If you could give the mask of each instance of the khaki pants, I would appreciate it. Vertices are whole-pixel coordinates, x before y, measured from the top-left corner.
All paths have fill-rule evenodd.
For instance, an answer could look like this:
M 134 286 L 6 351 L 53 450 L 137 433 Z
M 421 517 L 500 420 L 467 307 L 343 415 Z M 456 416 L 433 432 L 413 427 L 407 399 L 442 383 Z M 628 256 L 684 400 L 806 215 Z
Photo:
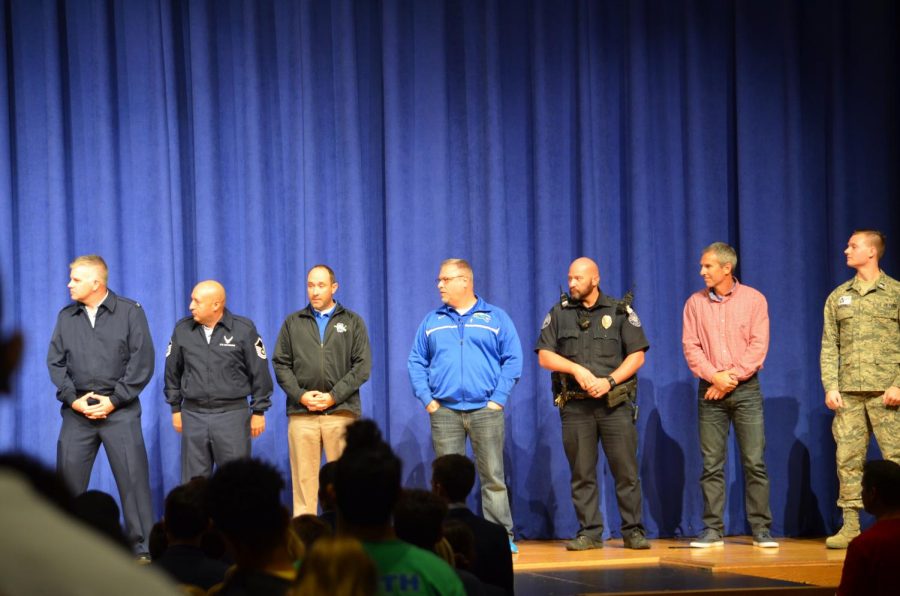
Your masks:
M 326 461 L 333 461 L 340 457 L 345 446 L 345 429 L 355 420 L 355 416 L 348 412 L 344 414 L 333 414 L 329 415 L 313 414 L 290 415 L 288 433 L 293 495 L 293 517 L 305 514 L 317 515 L 319 482 L 318 476 L 321 462 L 321 451 L 324 446 Z

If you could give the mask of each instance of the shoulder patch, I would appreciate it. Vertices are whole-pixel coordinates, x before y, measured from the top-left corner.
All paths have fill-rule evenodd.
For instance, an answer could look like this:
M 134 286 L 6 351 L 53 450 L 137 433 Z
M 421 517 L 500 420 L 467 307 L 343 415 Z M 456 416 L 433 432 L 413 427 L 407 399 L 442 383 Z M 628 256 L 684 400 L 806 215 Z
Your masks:
M 628 307 L 629 314 L 627 319 L 630 324 L 635 327 L 641 327 L 641 322 L 636 312 L 630 307 Z
M 261 337 L 259 337 L 254 344 L 255 349 L 257 354 L 259 358 L 265 360 L 267 357 L 266 351 Z
M 170 340 L 167 346 L 165 356 L 167 358 L 170 356 L 172 347 L 172 341 Z
M 541 328 L 542 330 L 546 328 L 551 324 L 552 318 L 551 313 L 547 313 L 546 317 L 545 318 L 542 323 Z

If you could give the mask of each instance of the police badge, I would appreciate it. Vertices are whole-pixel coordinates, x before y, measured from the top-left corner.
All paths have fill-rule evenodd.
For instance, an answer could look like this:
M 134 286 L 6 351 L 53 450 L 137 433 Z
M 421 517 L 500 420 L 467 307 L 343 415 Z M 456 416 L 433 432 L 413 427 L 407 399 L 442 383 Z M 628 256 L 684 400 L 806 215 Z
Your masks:
M 601 319 L 601 324 L 604 329 L 608 329 L 611 327 L 612 323 L 612 318 L 608 315 L 604 315 Z

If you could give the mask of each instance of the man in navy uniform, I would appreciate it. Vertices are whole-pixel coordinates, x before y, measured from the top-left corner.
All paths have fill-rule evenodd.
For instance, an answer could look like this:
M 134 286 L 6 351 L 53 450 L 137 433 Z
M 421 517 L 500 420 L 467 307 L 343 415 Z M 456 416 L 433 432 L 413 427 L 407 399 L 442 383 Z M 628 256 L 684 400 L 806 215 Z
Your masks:
M 57 447 L 57 467 L 76 495 L 88 488 L 91 470 L 99 448 L 103 444 L 120 493 L 127 535 L 139 558 L 149 559 L 147 542 L 153 522 L 147 455 L 142 434 L 139 394 L 151 378 L 154 370 L 154 349 L 144 311 L 137 302 L 117 295 L 107 288 L 108 268 L 101 256 L 89 255 L 76 258 L 70 265 L 70 295 L 74 302 L 60 311 L 49 347 L 47 361 L 51 379 L 57 388 L 57 397 L 61 402 L 62 424 Z
M 190 310 L 192 314 L 177 323 L 166 351 L 165 380 L 166 399 L 171 407 L 173 428 L 182 434 L 182 482 L 186 483 L 195 476 L 209 477 L 212 473 L 213 464 L 220 465 L 232 460 L 251 456 L 251 435 L 254 439 L 265 430 L 264 412 L 270 407 L 273 383 L 263 342 L 252 320 L 232 314 L 226 307 L 226 291 L 218 281 L 208 280 L 197 284 L 191 294 Z

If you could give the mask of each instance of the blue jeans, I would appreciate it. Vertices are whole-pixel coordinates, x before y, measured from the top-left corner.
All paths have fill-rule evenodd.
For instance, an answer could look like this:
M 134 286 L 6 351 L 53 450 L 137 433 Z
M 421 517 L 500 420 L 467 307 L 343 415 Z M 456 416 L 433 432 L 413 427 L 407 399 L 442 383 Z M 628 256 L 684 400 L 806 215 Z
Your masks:
M 470 438 L 481 485 L 482 508 L 485 519 L 503 526 L 512 539 L 513 533 L 513 526 L 504 474 L 503 451 L 505 435 L 504 411 L 500 410 L 493 410 L 486 407 L 472 411 L 458 411 L 443 406 L 430 415 L 433 445 L 437 457 L 450 454 L 466 454 L 466 435 Z
M 769 529 L 772 520 L 769 504 L 769 482 L 764 459 L 765 443 L 762 396 L 757 376 L 754 376 L 738 385 L 736 389 L 720 400 L 708 400 L 703 398 L 710 383 L 701 380 L 698 388 L 699 407 L 699 427 L 700 447 L 703 460 L 703 469 L 700 480 L 704 501 L 703 520 L 705 527 L 724 533 L 723 513 L 725 500 L 725 479 L 724 468 L 727 452 L 727 440 L 730 427 L 733 422 L 744 474 L 745 494 L 745 505 L 748 521 L 754 533 Z

